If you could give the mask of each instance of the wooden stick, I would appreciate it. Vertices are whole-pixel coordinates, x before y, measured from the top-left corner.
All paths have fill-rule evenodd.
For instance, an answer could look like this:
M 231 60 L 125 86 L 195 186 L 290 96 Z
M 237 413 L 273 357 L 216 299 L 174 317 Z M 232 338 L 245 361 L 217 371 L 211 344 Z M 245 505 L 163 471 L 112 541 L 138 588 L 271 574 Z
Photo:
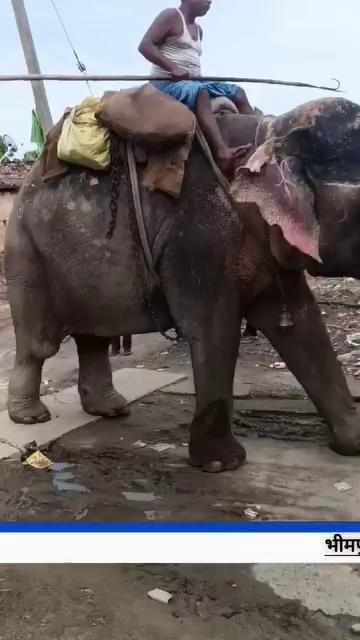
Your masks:
M 41 81 L 57 81 L 82 82 L 91 81 L 96 82 L 100 81 L 113 82 L 136 82 L 159 81 L 164 80 L 164 77 L 135 75 L 88 75 L 90 74 L 78 75 L 31 74 L 29 75 L 0 75 L 0 82 L 9 82 L 24 81 L 28 82 Z M 336 87 L 320 86 L 307 83 L 286 81 L 270 79 L 246 78 L 214 76 L 202 76 L 200 77 L 192 77 L 190 81 L 222 82 L 264 84 L 310 88 L 335 92 L 340 92 L 340 83 L 337 79 L 333 79 L 336 83 Z

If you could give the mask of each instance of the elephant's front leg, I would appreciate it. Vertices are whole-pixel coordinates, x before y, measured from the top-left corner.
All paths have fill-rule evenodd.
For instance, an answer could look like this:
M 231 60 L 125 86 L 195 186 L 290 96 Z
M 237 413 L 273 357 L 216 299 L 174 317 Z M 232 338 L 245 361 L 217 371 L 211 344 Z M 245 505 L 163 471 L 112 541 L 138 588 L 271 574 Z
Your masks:
M 190 341 L 196 393 L 196 412 L 190 428 L 189 448 L 191 463 L 205 471 L 216 472 L 236 469 L 246 460 L 246 453 L 243 447 L 232 435 L 233 381 L 240 340 L 241 320 L 234 308 L 236 300 L 233 305 L 221 303 L 211 310 L 209 316 L 193 334 L 188 336 Z
M 108 355 L 109 343 L 109 339 L 94 336 L 80 335 L 75 335 L 79 358 L 79 379 L 78 386 L 81 402 L 85 411 L 90 414 L 109 418 L 113 418 L 119 416 L 125 416 L 129 414 L 127 402 L 114 388 L 112 380 L 112 374 Z
M 289 289 L 288 307 L 293 316 L 294 327 L 279 328 L 280 302 L 273 299 L 259 301 L 248 310 L 247 317 L 250 323 L 259 329 L 267 336 L 292 372 L 304 388 L 321 415 L 328 425 L 331 433 L 330 443 L 333 449 L 342 455 L 354 455 L 360 453 L 360 421 L 355 404 L 348 388 L 345 377 L 332 346 L 317 304 L 309 288 L 303 275 L 293 274 Z

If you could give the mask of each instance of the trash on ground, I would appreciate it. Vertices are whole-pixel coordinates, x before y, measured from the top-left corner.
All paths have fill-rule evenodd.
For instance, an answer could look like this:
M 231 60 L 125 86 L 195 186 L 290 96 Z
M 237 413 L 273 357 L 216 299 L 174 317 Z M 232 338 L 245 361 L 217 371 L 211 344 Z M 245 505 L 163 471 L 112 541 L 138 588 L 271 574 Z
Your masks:
M 283 370 L 287 368 L 286 364 L 283 362 L 276 362 L 272 364 L 270 364 L 270 368 L 272 369 Z
M 156 512 L 152 510 L 146 510 L 145 512 L 144 510 L 145 517 L 146 515 L 147 520 L 152 521 L 156 520 Z
M 351 631 L 355 634 L 356 634 L 360 635 L 360 624 L 358 623 L 353 625 L 352 624 Z
M 145 368 L 145 365 L 143 364 L 141 365 L 137 365 L 136 367 L 137 369 L 141 369 Z
M 352 334 L 351 334 L 346 337 L 346 341 L 350 346 L 354 346 L 355 347 L 360 348 L 360 333 L 354 333 Z
M 139 449 L 144 448 L 148 446 L 148 443 L 144 442 L 140 440 L 137 440 L 133 445 L 133 447 Z
M 335 488 L 340 492 L 346 492 L 352 489 L 352 486 L 346 482 L 339 482 L 334 484 Z
M 53 462 L 38 450 L 27 457 L 24 464 L 26 464 L 35 469 L 40 470 L 46 470 L 52 466 Z
M 82 520 L 87 517 L 88 513 L 88 509 L 86 508 L 85 510 L 75 515 L 75 520 L 78 521 Z
M 157 497 L 153 492 L 122 492 L 122 494 L 128 501 L 141 502 L 154 502 L 154 501 L 159 499 L 158 495 Z
M 62 480 L 55 477 L 53 480 L 54 487 L 59 491 L 79 493 L 89 493 L 89 489 L 86 487 L 80 484 L 74 483 L 67 480 Z
M 160 355 L 164 356 L 169 354 L 169 351 L 165 351 L 160 353 L 162 354 Z
M 147 593 L 148 597 L 153 600 L 160 603 L 164 604 L 168 604 L 173 597 L 173 595 L 167 592 L 157 588 Z
M 158 443 L 154 445 L 149 445 L 149 448 L 159 453 L 162 453 L 169 450 L 169 449 L 173 449 L 176 448 L 176 445 L 168 443 Z
M 244 510 L 244 514 L 248 517 L 252 519 L 254 519 L 258 517 L 259 513 L 250 508 L 248 508 Z

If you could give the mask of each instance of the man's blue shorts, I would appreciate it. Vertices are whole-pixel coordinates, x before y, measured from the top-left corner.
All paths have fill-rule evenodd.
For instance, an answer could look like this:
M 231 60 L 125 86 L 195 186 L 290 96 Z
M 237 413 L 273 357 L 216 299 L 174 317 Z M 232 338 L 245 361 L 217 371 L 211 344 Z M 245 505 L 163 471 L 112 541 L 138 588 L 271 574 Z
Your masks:
M 225 97 L 233 99 L 239 89 L 238 85 L 223 82 L 189 81 L 188 80 L 180 81 L 165 80 L 163 81 L 152 81 L 153 86 L 187 106 L 193 113 L 196 109 L 196 104 L 198 93 L 202 90 L 207 90 L 212 97 Z

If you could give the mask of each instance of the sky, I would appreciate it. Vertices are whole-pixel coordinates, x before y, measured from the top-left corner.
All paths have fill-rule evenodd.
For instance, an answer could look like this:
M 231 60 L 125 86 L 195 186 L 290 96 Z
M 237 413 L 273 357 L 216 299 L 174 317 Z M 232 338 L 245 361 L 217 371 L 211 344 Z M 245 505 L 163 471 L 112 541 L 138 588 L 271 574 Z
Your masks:
M 299 81 L 328 85 L 333 77 L 340 79 L 346 97 L 360 104 L 360 81 L 359 76 L 360 42 L 359 36 L 360 0 L 254 0 L 213 0 L 211 11 L 201 22 L 204 32 L 203 74 L 257 77 Z M 80 58 L 85 64 L 89 73 L 102 74 L 143 74 L 149 72 L 149 64 L 139 55 L 137 48 L 142 36 L 153 19 L 162 9 L 180 4 L 171 0 L 55 0 Z M 75 59 L 63 32 L 50 0 L 25 0 L 42 71 L 46 73 L 72 74 L 77 72 Z M 24 83 L 0 83 L 0 134 L 10 134 L 24 150 L 30 148 L 31 112 L 33 105 L 31 85 Z M 280 114 L 306 101 L 329 94 L 315 90 L 246 84 L 245 88 L 252 104 L 271 114 Z M 12 10 L 11 0 L 0 0 L 0 74 L 18 74 L 27 72 Z M 85 83 L 60 83 L 48 82 L 46 88 L 54 121 L 58 120 L 66 107 L 76 105 L 89 94 Z M 125 87 L 124 83 L 114 84 L 93 83 L 92 87 L 95 95 L 101 96 L 104 90 Z

